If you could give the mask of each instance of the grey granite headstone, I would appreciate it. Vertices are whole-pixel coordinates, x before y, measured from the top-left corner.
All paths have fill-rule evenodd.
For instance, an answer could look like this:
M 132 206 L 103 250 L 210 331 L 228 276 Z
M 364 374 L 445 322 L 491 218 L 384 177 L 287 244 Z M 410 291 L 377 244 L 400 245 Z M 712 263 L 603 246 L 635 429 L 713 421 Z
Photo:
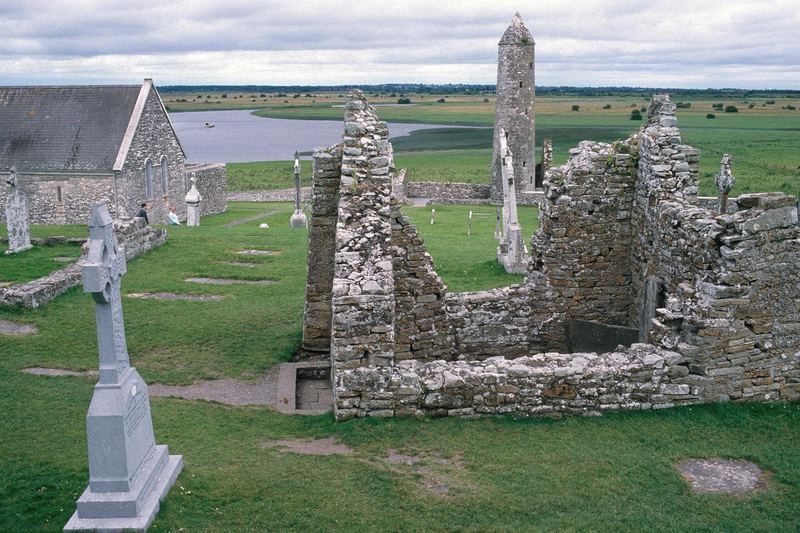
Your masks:
M 295 192 L 295 210 L 290 219 L 290 224 L 291 228 L 300 229 L 307 227 L 307 220 L 306 216 L 301 209 L 301 167 L 299 157 L 299 153 L 295 151 L 294 160 L 294 170 Z
M 96 327 L 100 360 L 99 375 L 87 416 L 87 434 L 90 482 L 77 503 L 77 510 L 65 526 L 64 531 L 89 530 L 116 531 L 133 530 L 144 531 L 152 522 L 158 510 L 160 500 L 164 499 L 182 469 L 184 459 L 179 455 L 169 455 L 168 446 L 155 444 L 147 386 L 136 370 L 130 366 L 126 343 L 120 294 L 121 277 L 126 271 L 125 250 L 118 246 L 113 230 L 112 219 L 105 204 L 98 204 L 94 210 L 90 224 L 89 252 L 82 270 L 84 291 L 92 293 L 96 306 Z
M 196 187 L 196 177 L 194 172 L 193 172 L 190 179 L 191 183 L 191 187 L 185 198 L 187 209 L 187 217 L 186 226 L 200 226 L 200 204 L 202 200 L 202 197 Z
M 5 253 L 9 254 L 21 252 L 31 248 L 28 220 L 28 215 L 27 200 L 26 196 L 19 186 L 17 177 L 16 168 L 12 166 L 10 176 L 7 181 L 11 188 L 11 190 L 6 200 L 5 208 L 9 243 L 8 248 Z

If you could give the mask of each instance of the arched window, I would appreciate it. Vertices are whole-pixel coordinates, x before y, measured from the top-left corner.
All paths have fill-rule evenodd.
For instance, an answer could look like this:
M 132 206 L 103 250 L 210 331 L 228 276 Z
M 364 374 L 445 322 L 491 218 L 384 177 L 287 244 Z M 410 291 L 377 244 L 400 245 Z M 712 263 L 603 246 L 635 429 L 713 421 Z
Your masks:
M 167 160 L 165 156 L 162 156 L 160 160 L 160 177 L 161 189 L 162 195 L 168 195 L 168 175 Z
M 153 194 L 153 165 L 151 160 L 147 159 L 145 163 L 145 176 L 146 180 L 145 185 L 145 194 L 146 198 L 152 198 Z

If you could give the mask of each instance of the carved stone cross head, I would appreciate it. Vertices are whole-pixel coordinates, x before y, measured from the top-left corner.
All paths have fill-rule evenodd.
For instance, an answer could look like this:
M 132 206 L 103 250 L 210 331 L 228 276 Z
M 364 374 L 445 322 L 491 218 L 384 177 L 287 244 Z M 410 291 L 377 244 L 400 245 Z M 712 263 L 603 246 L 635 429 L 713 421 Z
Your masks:
M 294 155 L 294 172 L 295 174 L 299 174 L 301 170 L 301 167 L 299 159 L 299 153 L 296 151 Z
M 92 293 L 93 297 L 97 303 L 111 303 L 111 291 L 119 289 L 119 279 L 127 272 L 124 249 L 119 247 L 113 230 L 113 220 L 104 202 L 95 206 L 89 226 L 90 230 L 89 247 L 87 258 L 82 270 L 84 291 Z

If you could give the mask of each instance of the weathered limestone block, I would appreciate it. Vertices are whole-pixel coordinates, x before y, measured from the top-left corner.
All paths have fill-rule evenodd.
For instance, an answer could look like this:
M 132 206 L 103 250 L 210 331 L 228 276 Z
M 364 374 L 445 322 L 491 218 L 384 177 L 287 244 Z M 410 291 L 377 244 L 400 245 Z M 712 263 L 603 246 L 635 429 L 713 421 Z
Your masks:
M 8 248 L 5 253 L 10 254 L 22 252 L 31 248 L 28 216 L 27 197 L 24 192 L 20 189 L 17 179 L 16 169 L 12 167 L 10 176 L 7 181 L 11 190 L 6 199 L 5 206 L 5 211 L 8 236 Z

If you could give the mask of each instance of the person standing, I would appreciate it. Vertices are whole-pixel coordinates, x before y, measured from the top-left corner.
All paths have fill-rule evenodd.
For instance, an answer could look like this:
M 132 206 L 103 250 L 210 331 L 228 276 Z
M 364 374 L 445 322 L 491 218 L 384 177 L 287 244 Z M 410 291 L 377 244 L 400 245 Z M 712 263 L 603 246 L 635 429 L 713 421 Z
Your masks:
M 141 208 L 137 214 L 137 217 L 143 218 L 145 221 L 146 225 L 149 225 L 149 221 L 148 216 L 146 209 L 147 207 L 147 203 L 141 203 Z

